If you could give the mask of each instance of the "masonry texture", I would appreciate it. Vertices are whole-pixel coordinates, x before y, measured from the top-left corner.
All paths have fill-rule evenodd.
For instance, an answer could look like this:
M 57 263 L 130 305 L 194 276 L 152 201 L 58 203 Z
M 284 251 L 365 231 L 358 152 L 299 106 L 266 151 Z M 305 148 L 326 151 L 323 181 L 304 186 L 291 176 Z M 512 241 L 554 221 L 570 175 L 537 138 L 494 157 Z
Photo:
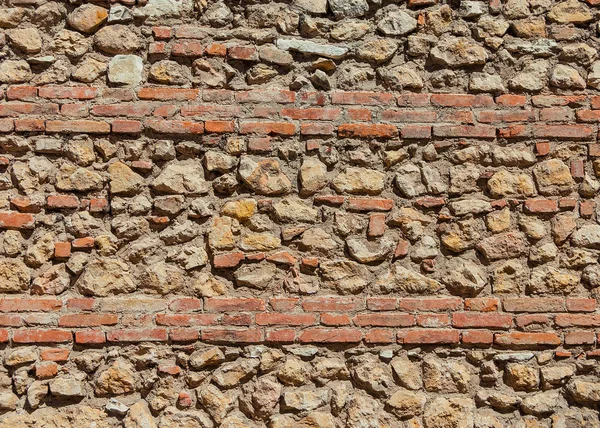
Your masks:
M 283 0 L 113 0 L 109 2 L 0 0 L 0 427 L 248 428 L 555 428 L 600 427 L 599 265 L 600 115 L 600 0 L 551 0 Z

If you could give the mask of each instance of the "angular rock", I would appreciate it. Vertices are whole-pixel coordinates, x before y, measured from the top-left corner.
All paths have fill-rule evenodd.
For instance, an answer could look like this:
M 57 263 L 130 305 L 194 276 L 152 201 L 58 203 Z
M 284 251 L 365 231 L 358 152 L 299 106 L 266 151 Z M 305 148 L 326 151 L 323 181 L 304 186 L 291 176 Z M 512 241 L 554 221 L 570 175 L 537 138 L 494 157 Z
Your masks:
M 356 260 L 361 263 L 370 263 L 380 261 L 386 258 L 395 247 L 395 243 L 390 239 L 385 236 L 378 241 L 370 241 L 364 238 L 352 238 L 347 240 L 346 242 L 350 255 Z
M 434 294 L 443 287 L 439 282 L 407 268 L 397 263 L 391 266 L 393 267 L 376 279 L 375 284 L 379 286 L 383 292 L 400 292 L 412 294 Z
M 386 175 L 378 171 L 362 168 L 348 167 L 334 178 L 332 185 L 335 190 L 341 193 L 377 195 L 384 191 Z
M 117 55 L 111 59 L 108 65 L 108 78 L 111 83 L 134 86 L 140 84 L 142 80 L 143 64 L 142 58 L 135 55 Z
M 434 63 L 449 67 L 465 67 L 475 65 L 482 65 L 486 63 L 488 59 L 488 54 L 484 48 L 476 44 L 471 39 L 460 37 L 445 37 L 430 51 L 430 58 Z
M 0 261 L 0 292 L 5 293 L 19 293 L 29 288 L 31 277 L 29 268 L 21 261 L 17 259 L 12 259 L 2 258 Z
M 97 49 L 98 49 L 104 53 L 113 55 L 122 54 L 130 54 L 141 48 L 141 43 L 136 33 L 132 32 L 130 28 L 124 25 L 117 24 L 115 25 L 105 26 L 96 33 L 94 37 L 94 43 Z
M 88 263 L 84 271 L 75 284 L 78 290 L 84 295 L 99 296 L 106 296 L 116 294 L 120 294 L 133 292 L 136 288 L 129 274 L 129 268 L 126 264 L 119 260 L 110 258 L 98 258 Z
M 348 18 L 353 18 L 362 16 L 368 11 L 369 7 L 366 0 L 328 0 L 329 6 L 331 10 L 337 19 Z
M 104 8 L 91 4 L 84 4 L 77 8 L 67 16 L 67 21 L 68 25 L 80 32 L 91 34 L 95 33 L 108 19 L 108 11 Z
M 165 166 L 159 176 L 155 178 L 151 185 L 156 191 L 168 194 L 182 194 L 187 195 L 200 194 L 204 194 L 208 192 L 209 185 L 204 178 L 204 170 L 200 161 L 192 159 L 181 161 L 173 161 Z
M 286 51 L 292 50 L 300 52 L 304 54 L 310 54 L 333 59 L 341 59 L 345 57 L 349 50 L 348 47 L 336 45 L 326 45 L 313 42 L 314 41 L 295 39 L 286 39 L 278 38 L 276 44 L 277 48 Z
M 278 159 L 274 158 L 268 158 L 260 160 L 256 160 L 246 155 L 241 158 L 238 172 L 242 180 L 255 192 L 262 195 L 273 196 L 288 193 L 292 187 L 290 181 L 282 170 Z
M 524 235 L 518 232 L 509 232 L 502 234 L 496 235 L 483 239 L 476 247 L 488 261 L 493 261 L 518 257 L 524 254 L 528 247 L 528 243 Z

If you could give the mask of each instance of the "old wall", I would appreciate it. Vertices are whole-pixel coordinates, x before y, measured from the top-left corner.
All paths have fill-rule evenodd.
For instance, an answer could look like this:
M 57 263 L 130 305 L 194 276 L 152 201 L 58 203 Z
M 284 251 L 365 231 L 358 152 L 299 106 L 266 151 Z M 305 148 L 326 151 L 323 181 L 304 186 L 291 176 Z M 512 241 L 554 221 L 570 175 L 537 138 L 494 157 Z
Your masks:
M 127 0 L 106 2 L 2 0 L 0 10 L 0 387 L 0 427 L 299 427 L 552 428 L 599 427 L 600 386 L 597 345 L 600 230 L 598 223 L 600 86 L 598 0 L 387 1 L 369 0 L 216 1 L 212 0 Z

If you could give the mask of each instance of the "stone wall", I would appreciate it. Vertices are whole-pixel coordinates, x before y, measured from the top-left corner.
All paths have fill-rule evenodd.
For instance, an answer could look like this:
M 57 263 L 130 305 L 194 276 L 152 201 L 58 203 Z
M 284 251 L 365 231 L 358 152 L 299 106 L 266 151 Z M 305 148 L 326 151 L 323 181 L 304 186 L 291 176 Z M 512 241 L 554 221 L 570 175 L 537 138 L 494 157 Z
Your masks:
M 301 0 L 273 1 L 161 0 L 82 1 L 0 0 L 0 428 L 66 427 L 475 428 L 558 428 L 599 427 L 600 373 L 597 348 L 600 232 L 598 223 L 600 87 L 599 0 L 407 0 Z

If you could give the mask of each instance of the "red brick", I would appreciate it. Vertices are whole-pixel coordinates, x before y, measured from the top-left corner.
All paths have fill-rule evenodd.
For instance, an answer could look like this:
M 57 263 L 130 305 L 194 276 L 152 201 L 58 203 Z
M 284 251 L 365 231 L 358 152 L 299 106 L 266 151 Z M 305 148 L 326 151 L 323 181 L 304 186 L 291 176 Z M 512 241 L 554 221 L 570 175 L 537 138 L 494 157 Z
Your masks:
M 267 136 L 265 137 L 252 137 L 248 139 L 247 147 L 249 152 L 269 152 L 272 150 L 271 141 L 271 137 Z
M 368 297 L 367 300 L 367 309 L 374 311 L 391 311 L 397 309 L 398 300 L 397 298 L 381 297 Z
M 79 344 L 101 344 L 106 342 L 106 336 L 104 332 L 99 330 L 90 330 L 86 331 L 79 331 L 75 332 L 75 342 Z
M 540 109 L 540 121 L 546 122 L 553 121 L 559 121 L 563 122 L 568 121 L 574 121 L 574 116 L 573 112 L 570 108 L 564 107 L 551 107 L 551 108 Z
M 527 101 L 527 97 L 522 95 L 505 94 L 496 97 L 496 103 L 503 106 L 522 106 L 526 105 Z
M 585 218 L 589 218 L 594 214 L 596 205 L 595 201 L 585 201 L 585 200 L 580 202 L 580 213 L 581 217 Z
M 567 310 L 570 312 L 594 312 L 596 309 L 596 299 L 590 298 L 567 298 L 566 301 Z
M 40 356 L 43 361 L 66 362 L 68 359 L 70 354 L 70 350 L 66 348 L 51 348 L 47 349 L 43 349 L 40 353 Z
M 496 345 L 508 347 L 519 347 L 554 346 L 560 345 L 561 341 L 560 337 L 557 334 L 548 332 L 540 333 L 512 332 L 510 333 L 495 334 L 494 341 Z
M 492 97 L 488 95 L 478 95 L 456 94 L 432 94 L 430 100 L 431 104 L 446 107 L 482 107 L 495 105 Z
M 0 104 L 0 117 L 12 116 L 33 115 L 49 115 L 58 114 L 59 110 L 58 104 L 52 103 L 43 104 L 39 103 L 10 102 Z
M 338 132 L 339 137 L 346 138 L 384 138 L 386 139 L 398 137 L 398 130 L 395 126 L 386 124 L 359 124 L 348 123 L 339 125 Z
M 46 361 L 42 362 L 36 363 L 35 368 L 35 377 L 38 379 L 49 379 L 55 377 L 58 373 L 58 363 L 51 361 Z
M 117 324 L 119 318 L 117 314 L 96 314 L 71 314 L 63 315 L 59 318 L 58 325 L 61 327 L 91 327 L 105 325 L 113 325 Z
M 13 333 L 13 343 L 63 343 L 72 341 L 72 335 L 70 331 L 53 329 L 44 330 L 27 329 L 29 330 L 15 330 Z
M 168 50 L 168 46 L 166 42 L 159 41 L 161 42 L 151 42 L 149 45 L 148 50 L 148 54 L 151 55 L 166 55 Z
M 41 132 L 45 131 L 45 124 L 44 120 L 40 119 L 14 119 L 14 130 L 17 132 Z
M 57 258 L 66 258 L 70 257 L 71 253 L 71 246 L 70 242 L 56 242 L 54 245 L 54 257 Z
M 558 203 L 556 200 L 544 199 L 539 198 L 537 199 L 527 199 L 524 203 L 524 208 L 525 212 L 537 214 L 542 213 L 553 213 L 558 212 Z
M 584 125 L 566 124 L 557 125 L 535 124 L 533 127 L 533 135 L 537 138 L 575 139 L 573 140 L 582 139 L 586 139 L 595 137 L 594 129 L 592 127 Z
M 72 241 L 72 247 L 75 249 L 85 250 L 88 249 L 93 249 L 95 245 L 95 238 L 93 237 L 85 237 L 83 238 L 79 238 Z
M 354 325 L 361 326 L 406 327 L 415 325 L 415 320 L 413 315 L 401 313 L 386 313 L 384 314 L 362 314 L 356 315 L 353 319 Z
M 86 117 L 89 115 L 88 106 L 83 103 L 72 103 L 68 104 L 64 104 L 60 106 L 60 114 L 64 116 L 75 117 Z
M 285 90 L 264 89 L 266 90 L 257 90 L 241 91 L 235 92 L 235 99 L 240 103 L 281 103 L 279 104 L 293 103 L 296 98 L 296 92 Z
M 220 320 L 220 316 L 216 314 L 209 314 L 205 313 L 199 314 L 183 314 L 180 313 L 176 314 L 157 314 L 155 318 L 157 325 L 166 326 L 176 326 L 180 327 L 213 325 L 218 324 Z
M 355 108 L 351 108 L 347 110 L 348 119 L 352 120 L 353 121 L 370 121 L 372 118 L 372 113 L 370 110 L 366 109 Z
M 223 343 L 259 343 L 263 341 L 263 334 L 262 330 L 256 329 L 235 330 L 225 329 L 205 329 L 201 331 L 201 338 L 203 341 Z
M 0 229 L 33 229 L 35 224 L 35 217 L 32 215 L 27 213 L 9 212 L 0 212 Z
M 506 312 L 531 312 L 535 313 L 552 312 L 563 312 L 565 309 L 564 299 L 560 298 L 548 298 L 537 297 L 533 298 L 507 298 L 503 300 L 503 307 Z
M 595 328 L 600 327 L 600 315 L 590 315 L 568 314 L 557 314 L 555 318 L 555 322 L 557 326 L 562 327 L 593 327 Z
M 467 330 L 462 332 L 461 337 L 463 344 L 476 345 L 491 345 L 493 342 L 493 333 L 489 331 L 483 330 Z
M 386 215 L 382 213 L 375 213 L 370 215 L 369 220 L 368 232 L 368 236 L 372 237 L 376 237 L 383 236 L 385 232 L 385 223 Z
M 138 96 L 140 99 L 157 100 L 180 100 L 178 101 L 192 100 L 196 99 L 199 93 L 199 89 L 166 88 L 152 87 L 143 87 L 138 90 Z
M 0 132 L 6 133 L 7 132 L 12 132 L 14 128 L 14 121 L 11 119 L 0 119 Z
M 391 105 L 394 101 L 394 95 L 389 93 L 369 92 L 335 92 L 331 94 L 332 104 L 361 105 Z
M 297 260 L 293 255 L 286 251 L 282 251 L 269 255 L 266 260 L 277 264 L 281 264 L 289 266 L 292 266 L 296 264 Z
M 537 156 L 544 156 L 550 153 L 551 147 L 550 143 L 546 141 L 544 142 L 537 142 L 535 148 L 536 146 L 536 152 Z
M 175 299 L 169 303 L 169 309 L 175 312 L 182 312 L 197 311 L 202 310 L 202 300 L 195 298 L 178 298 L 180 299 Z
M 110 126 L 107 122 L 87 120 L 73 120 L 69 121 L 55 120 L 46 121 L 46 132 L 67 133 L 91 133 L 106 134 L 110 133 Z
M 285 297 L 275 298 L 276 297 L 269 299 L 269 304 L 273 310 L 280 311 L 290 311 L 294 309 L 298 303 L 300 299 L 298 298 L 291 298 Z
M 406 94 L 402 94 L 398 96 L 397 101 L 398 106 L 404 107 L 405 106 L 425 106 L 430 104 L 430 94 L 424 93 L 408 93 Z
M 268 331 L 266 334 L 266 341 L 276 343 L 291 343 L 295 341 L 296 331 L 291 329 L 284 329 L 282 330 Z
M 219 121 L 209 120 L 204 123 L 206 133 L 231 133 L 235 131 L 235 121 Z
M 347 209 L 351 211 L 389 211 L 393 208 L 394 202 L 390 199 L 368 198 L 348 198 L 348 202 Z
M 97 116 L 116 117 L 120 116 L 135 117 L 140 117 L 149 116 L 152 112 L 153 106 L 147 102 L 138 102 L 136 103 L 104 104 L 100 105 L 96 105 L 91 108 L 91 113 Z
M 67 306 L 69 310 L 91 310 L 94 308 L 96 300 L 93 298 L 71 298 L 67 300 Z
M 542 107 L 559 106 L 565 106 L 569 105 L 574 106 L 579 106 L 586 101 L 586 95 L 570 95 L 566 96 L 544 95 L 538 95 L 532 97 L 532 104 L 536 106 Z M 593 99 L 592 102 L 593 105 Z
M 484 312 L 488 312 L 497 311 L 500 301 L 496 298 L 465 298 L 464 304 L 465 310 L 474 311 Z
M 174 342 L 188 342 L 197 341 L 199 337 L 199 331 L 196 329 L 186 329 L 183 328 L 179 329 L 170 329 L 169 334 L 170 339 Z
M 574 178 L 583 178 L 585 175 L 585 165 L 583 160 L 579 159 L 580 160 L 571 160 L 570 164 L 570 168 L 571 174 Z
M 234 267 L 240 264 L 244 259 L 244 254 L 240 252 L 233 252 L 229 253 L 217 254 L 213 256 L 213 266 L 216 268 L 229 268 Z
M 494 110 L 490 111 L 482 111 L 477 113 L 477 120 L 481 123 L 490 123 L 513 122 L 523 122 L 530 121 L 535 119 L 534 114 L 532 110 Z
M 68 195 L 49 195 L 47 198 L 47 207 L 50 209 L 77 209 L 79 206 L 79 200 L 76 196 Z
M 361 299 L 353 297 L 327 296 L 317 297 L 305 298 L 302 302 L 302 306 L 305 311 L 314 312 L 324 312 L 328 311 L 335 312 L 343 312 L 360 310 L 365 308 L 365 302 Z
M 498 136 L 504 138 L 520 138 L 532 136 L 529 127 L 525 125 L 509 125 L 511 126 L 498 127 Z
M 197 122 L 176 120 L 147 119 L 144 125 L 156 133 L 163 134 L 192 135 L 204 134 L 204 124 L 201 122 Z
M 248 61 L 258 61 L 258 53 L 256 48 L 252 46 L 232 46 L 227 49 L 227 56 L 231 59 L 235 60 Z
M 327 123 L 316 123 L 313 122 L 309 123 L 302 123 L 300 127 L 300 135 L 307 135 L 311 136 L 316 135 L 332 135 L 335 133 L 335 129 L 334 125 Z
M 206 298 L 204 308 L 208 311 L 219 311 L 223 312 L 234 311 L 264 311 L 266 306 L 264 300 L 253 298 L 240 298 L 215 297 L 211 298 Z
M 394 332 L 390 330 L 380 329 L 372 329 L 365 334 L 364 338 L 364 342 L 370 344 L 370 343 L 379 344 L 386 344 L 395 343 Z
M 446 327 L 450 326 L 450 316 L 447 314 L 417 314 L 416 323 L 419 327 L 434 328 Z
M 0 301 L 0 312 L 47 312 L 57 310 L 62 307 L 62 301 L 55 298 L 2 298 Z
M 550 325 L 550 319 L 548 315 L 540 314 L 528 314 L 524 315 L 519 315 L 515 317 L 515 322 L 516 326 L 520 329 L 526 329 L 530 330 L 535 329 L 539 330 L 542 329 L 547 329 Z
M 257 313 L 255 317 L 256 324 L 265 326 L 274 325 L 289 325 L 296 326 L 313 325 L 317 324 L 317 318 L 315 314 L 303 313 L 294 314 L 272 313 Z
M 302 343 L 356 343 L 362 341 L 362 334 L 360 330 L 349 328 L 335 328 L 333 329 L 317 328 L 307 329 L 301 331 L 299 335 L 299 341 Z
M 4 329 L 0 329 L 0 343 L 5 343 L 9 342 L 9 333 L 8 331 Z
M 0 314 L 0 326 L 7 327 L 19 327 L 23 325 L 22 319 L 21 316 L 17 315 L 6 315 Z
M 296 132 L 296 125 L 292 123 L 284 122 L 241 122 L 239 125 L 239 130 L 240 134 L 252 134 L 250 133 L 269 135 L 269 134 L 282 135 L 294 135 Z
M 137 134 L 142 132 L 142 122 L 135 120 L 113 120 L 111 123 L 112 132 L 122 134 Z
M 329 326 L 336 326 L 351 325 L 351 319 L 349 315 L 345 314 L 326 313 L 322 313 L 320 319 L 322 325 Z
M 596 333 L 589 331 L 573 331 L 565 333 L 564 341 L 565 345 L 569 346 L 588 345 L 594 345 L 596 340 Z
M 154 328 L 152 329 L 129 329 L 113 330 L 108 332 L 106 337 L 108 342 L 136 342 L 159 341 L 167 341 L 167 330 L 163 328 Z
M 476 138 L 496 138 L 496 128 L 492 126 L 484 125 L 468 126 L 470 125 L 433 125 L 433 135 L 437 137 L 453 137 Z
M 381 113 L 381 118 L 386 121 L 402 123 L 408 123 L 412 122 L 421 123 L 431 123 L 436 122 L 438 116 L 437 112 L 433 111 L 421 110 L 386 110 Z
M 227 48 L 225 45 L 217 43 L 212 43 L 205 47 L 205 54 L 209 56 L 214 56 L 225 57 L 227 53 Z
M 512 325 L 512 316 L 507 314 L 485 313 L 460 312 L 452 314 L 452 326 L 459 328 L 478 328 L 501 329 L 509 329 Z
M 421 298 L 399 298 L 399 309 L 407 311 L 441 311 L 456 310 L 460 308 L 461 304 L 461 299 L 452 297 L 444 298 L 430 298 L 425 297 Z
M 38 92 L 39 97 L 53 99 L 78 99 L 87 100 L 95 98 L 98 94 L 98 88 L 84 86 L 78 87 L 56 86 L 42 86 L 44 87 L 39 87 Z
M 34 86 L 22 85 L 17 86 L 11 86 L 7 88 L 6 92 L 7 100 L 25 100 L 37 97 L 38 88 Z
M 153 37 L 156 39 L 170 39 L 172 36 L 172 29 L 171 27 L 161 26 L 153 26 L 152 29 Z
M 197 57 L 202 56 L 204 51 L 203 46 L 201 42 L 196 40 L 182 40 L 173 43 L 171 47 L 171 52 L 172 56 L 187 57 Z
M 398 343 L 405 344 L 421 344 L 425 345 L 430 344 L 458 344 L 460 340 L 460 334 L 458 330 L 442 329 L 443 330 L 426 329 L 421 330 L 406 330 L 398 332 L 397 337 Z
M 345 201 L 347 199 L 343 196 L 335 195 L 317 195 L 314 199 L 315 204 L 316 203 L 323 203 L 336 206 L 342 205 Z

